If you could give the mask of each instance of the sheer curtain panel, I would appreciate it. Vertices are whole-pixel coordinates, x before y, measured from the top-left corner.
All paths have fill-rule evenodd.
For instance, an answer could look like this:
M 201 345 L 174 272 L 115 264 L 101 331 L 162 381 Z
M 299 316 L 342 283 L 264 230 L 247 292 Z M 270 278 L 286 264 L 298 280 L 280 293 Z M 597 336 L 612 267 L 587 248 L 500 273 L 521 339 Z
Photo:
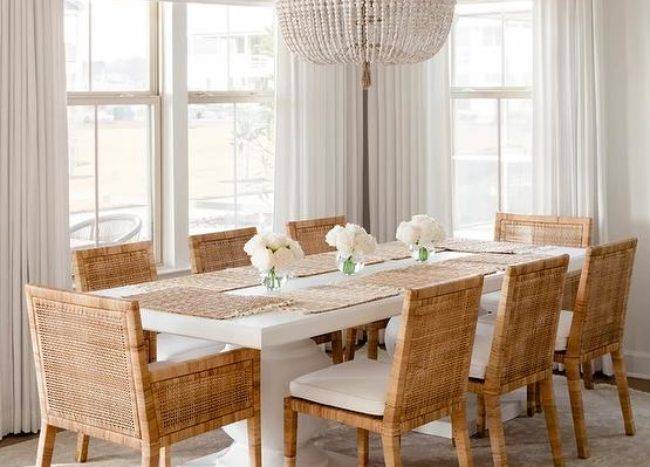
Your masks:
M 0 394 L 0 434 L 38 431 L 40 427 L 38 403 L 23 287 L 26 282 L 69 288 L 67 150 L 67 138 L 62 0 L 1 0 L 0 5 Z

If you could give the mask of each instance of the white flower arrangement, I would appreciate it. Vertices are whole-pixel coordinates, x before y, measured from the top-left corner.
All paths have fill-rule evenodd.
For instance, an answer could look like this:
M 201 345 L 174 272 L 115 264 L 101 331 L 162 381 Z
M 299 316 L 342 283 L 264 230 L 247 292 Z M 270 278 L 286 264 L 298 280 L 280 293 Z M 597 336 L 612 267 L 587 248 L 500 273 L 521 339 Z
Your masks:
M 433 243 L 441 241 L 445 238 L 445 232 L 442 226 L 434 219 L 427 215 L 414 215 L 410 221 L 404 221 L 399 224 L 396 233 L 396 238 L 409 246 L 414 245 L 428 247 L 432 246 Z
M 345 227 L 338 225 L 331 229 L 326 235 L 325 239 L 327 244 L 336 248 L 340 255 L 346 257 L 352 257 L 360 255 L 370 255 L 376 250 L 377 244 L 375 238 L 366 232 L 364 228 L 358 225 L 348 223 Z
M 304 253 L 298 242 L 291 239 L 285 235 L 272 233 L 264 233 L 253 236 L 244 246 L 244 250 L 251 258 L 251 263 L 262 273 L 284 273 L 291 269 L 297 262 L 304 258 Z

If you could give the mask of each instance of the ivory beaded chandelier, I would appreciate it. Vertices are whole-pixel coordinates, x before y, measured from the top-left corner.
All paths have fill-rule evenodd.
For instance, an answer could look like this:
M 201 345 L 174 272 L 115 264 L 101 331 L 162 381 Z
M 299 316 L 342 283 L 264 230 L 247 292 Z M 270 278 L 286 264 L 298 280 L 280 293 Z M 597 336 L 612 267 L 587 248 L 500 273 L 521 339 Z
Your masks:
M 333 64 L 348 63 L 362 65 L 364 71 L 362 81 L 365 90 L 370 84 L 370 64 L 404 64 L 421 62 L 434 56 L 446 41 L 452 22 L 456 0 L 277 0 L 276 7 L 280 31 L 289 50 L 308 61 L 317 64 Z

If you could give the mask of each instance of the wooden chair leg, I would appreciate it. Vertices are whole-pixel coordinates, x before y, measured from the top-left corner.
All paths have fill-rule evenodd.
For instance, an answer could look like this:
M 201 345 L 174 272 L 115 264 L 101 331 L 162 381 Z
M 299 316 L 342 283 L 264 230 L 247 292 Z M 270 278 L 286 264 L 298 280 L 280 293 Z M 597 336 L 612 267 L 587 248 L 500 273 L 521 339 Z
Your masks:
M 532 418 L 536 412 L 536 387 L 535 383 L 527 384 L 527 416 Z
M 334 364 L 338 364 L 343 363 L 344 359 L 343 350 L 343 342 L 342 331 L 336 331 L 331 334 L 332 360 Z
M 459 466 L 462 467 L 471 467 L 473 464 L 466 417 L 465 412 L 465 399 L 455 404 L 452 408 L 451 414 L 453 437 L 457 454 Z
M 400 436 L 395 436 L 388 434 L 382 434 L 382 441 L 384 457 L 384 460 L 386 467 L 402 467 L 401 456 L 401 447 Z
M 481 438 L 485 436 L 486 432 L 486 415 L 485 400 L 483 394 L 477 394 L 477 414 L 476 425 L 477 437 Z
M 82 433 L 78 433 L 77 438 L 75 454 L 75 462 L 79 463 L 83 463 L 87 461 L 88 457 L 89 440 L 89 436 Z
M 593 369 L 591 360 L 582 363 L 582 367 L 583 379 L 585 389 L 590 390 L 594 390 L 593 375 Z
M 160 448 L 160 454 L 159 452 L 160 460 L 159 458 L 160 464 L 159 462 L 160 467 L 171 467 L 171 446 L 165 446 Z
M 357 428 L 357 445 L 358 467 L 367 467 L 369 464 L 369 432 L 361 428 Z
M 346 361 L 350 361 L 354 359 L 356 348 L 357 332 L 357 328 L 349 328 L 346 332 L 345 358 Z
M 619 399 L 624 420 L 625 433 L 630 436 L 634 435 L 636 431 L 634 418 L 631 406 L 628 383 L 623 355 L 621 350 L 619 349 L 611 353 Z
M 500 397 L 493 395 L 484 395 L 486 408 L 487 422 L 494 466 L 497 467 L 503 467 L 507 466 L 507 456 L 505 446 L 505 438 L 502 420 L 500 402 Z
M 379 329 L 372 327 L 367 330 L 368 340 L 368 345 L 367 356 L 369 359 L 378 360 L 379 335 Z
M 535 382 L 535 409 L 536 413 L 542 413 L 542 412 L 541 391 L 539 382 Z
M 36 467 L 49 467 L 51 464 L 56 434 L 56 429 L 54 426 L 43 423 L 41 427 L 41 431 L 39 437 L 37 452 Z
M 285 467 L 296 467 L 297 436 L 297 414 L 291 407 L 290 398 L 285 398 L 284 419 L 284 445 Z
M 252 418 L 247 420 L 247 431 L 249 450 L 250 465 L 253 467 L 261 467 L 262 463 L 261 454 L 261 423 L 260 412 L 258 409 Z
M 552 376 L 544 380 L 539 382 L 539 390 L 541 399 L 541 403 L 545 416 L 548 433 L 552 451 L 554 464 L 556 467 L 565 465 L 563 460 L 558 422 L 553 390 L 553 383 Z
M 142 467 L 159 467 L 160 453 L 160 448 L 157 444 L 153 446 L 143 446 L 142 451 Z
M 577 449 L 579 458 L 585 459 L 589 457 L 589 450 L 586 432 L 586 428 L 582 398 L 582 385 L 580 371 L 580 365 L 577 359 L 571 361 L 567 360 L 565 362 L 567 381 L 571 406 Z

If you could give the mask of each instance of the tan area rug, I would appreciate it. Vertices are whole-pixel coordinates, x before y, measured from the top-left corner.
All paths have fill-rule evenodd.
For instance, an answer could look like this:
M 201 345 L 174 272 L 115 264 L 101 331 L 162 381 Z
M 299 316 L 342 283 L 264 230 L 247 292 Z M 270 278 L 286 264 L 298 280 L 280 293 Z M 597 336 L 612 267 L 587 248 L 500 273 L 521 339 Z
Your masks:
M 572 428 L 569 401 L 564 377 L 556 377 L 555 391 L 557 399 L 564 453 L 568 465 L 581 466 L 641 466 L 650 464 L 650 394 L 632 391 L 632 402 L 637 424 L 637 435 L 633 437 L 625 436 L 615 387 L 603 384 L 597 385 L 595 390 L 585 391 L 584 395 L 591 452 L 591 458 L 587 460 L 577 460 Z M 505 423 L 507 450 L 511 466 L 552 466 L 543 415 L 539 414 L 532 418 L 521 418 Z M 134 451 L 99 440 L 91 439 L 89 463 L 85 464 L 72 464 L 75 441 L 75 434 L 61 431 L 57 436 L 54 455 L 54 465 L 67 466 L 80 465 L 104 467 L 139 466 L 139 454 Z M 450 440 L 414 433 L 404 436 L 402 443 L 404 466 L 457 466 L 454 450 Z M 173 464 L 177 466 L 189 460 L 204 456 L 224 448 L 230 443 L 229 439 L 221 430 L 217 431 L 174 445 Z M 351 456 L 355 455 L 355 432 L 350 428 L 331 423 L 330 427 L 317 441 L 322 448 Z M 34 462 L 37 443 L 35 439 L 0 448 L 0 467 L 32 466 Z M 492 466 L 488 439 L 471 439 L 475 466 Z M 371 466 L 383 466 L 380 439 L 371 434 Z

